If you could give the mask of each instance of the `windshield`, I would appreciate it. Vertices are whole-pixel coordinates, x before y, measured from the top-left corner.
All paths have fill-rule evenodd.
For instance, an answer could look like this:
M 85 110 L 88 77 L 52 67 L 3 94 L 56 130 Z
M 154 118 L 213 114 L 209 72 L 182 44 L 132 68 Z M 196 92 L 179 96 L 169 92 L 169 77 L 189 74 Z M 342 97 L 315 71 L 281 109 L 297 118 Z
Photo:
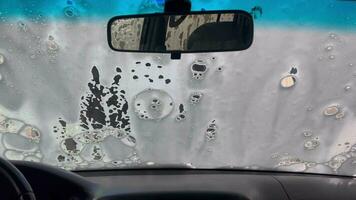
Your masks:
M 0 2 L 0 135 L 1 139 L 0 152 L 5 158 L 45 163 L 70 170 L 145 167 L 183 166 L 195 168 L 226 168 L 307 172 L 346 175 L 356 175 L 356 101 L 356 2 L 351 1 L 323 0 L 304 1 L 266 0 L 192 0 L 193 10 L 241 9 L 251 13 L 255 21 L 255 35 L 253 45 L 246 51 L 196 54 L 182 54 L 181 60 L 171 60 L 169 54 L 124 53 L 111 50 L 107 41 L 107 23 L 110 18 L 117 15 L 162 12 L 164 0 L 125 1 L 121 0 L 57 0 L 28 1 L 14 0 Z M 179 34 L 183 35 L 187 31 L 183 28 Z M 184 41 L 171 40 L 172 43 Z

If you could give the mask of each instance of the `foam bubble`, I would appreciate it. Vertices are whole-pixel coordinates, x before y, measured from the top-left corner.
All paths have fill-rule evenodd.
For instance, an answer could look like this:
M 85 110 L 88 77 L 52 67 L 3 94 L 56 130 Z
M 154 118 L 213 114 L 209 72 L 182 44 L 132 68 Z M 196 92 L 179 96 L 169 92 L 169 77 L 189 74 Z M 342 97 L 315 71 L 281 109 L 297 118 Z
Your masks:
M 280 84 L 282 88 L 289 88 L 293 87 L 296 83 L 296 79 L 295 76 L 291 75 L 288 75 L 284 77 L 280 80 Z
M 344 88 L 345 91 L 347 91 L 351 90 L 351 86 L 350 85 L 346 85 Z
M 152 89 L 146 89 L 135 96 L 134 101 L 134 109 L 137 116 L 141 119 L 154 120 L 158 120 L 163 118 L 169 115 L 172 111 L 174 106 L 173 105 L 173 101 L 171 96 L 166 92 L 162 90 Z
M 327 107 L 323 110 L 325 111 L 323 112 L 325 116 L 333 116 L 340 112 L 340 109 L 338 105 L 331 105 Z

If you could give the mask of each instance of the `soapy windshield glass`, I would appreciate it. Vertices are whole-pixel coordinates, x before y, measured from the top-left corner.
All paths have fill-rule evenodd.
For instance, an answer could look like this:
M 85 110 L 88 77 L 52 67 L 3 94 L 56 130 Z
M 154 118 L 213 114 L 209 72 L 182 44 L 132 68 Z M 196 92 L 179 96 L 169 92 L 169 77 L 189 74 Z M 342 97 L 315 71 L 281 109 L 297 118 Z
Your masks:
M 171 60 L 168 54 L 125 53 L 112 51 L 107 42 L 107 23 L 110 18 L 117 15 L 159 12 L 163 11 L 163 0 L 126 1 L 122 0 L 65 0 L 51 1 L 14 0 L 0 2 L 0 154 L 7 159 L 40 162 L 71 170 L 144 167 L 157 167 L 178 166 L 198 168 L 228 168 L 261 170 L 292 171 L 347 175 L 356 174 L 356 9 L 356 1 L 319 0 L 308 1 L 300 0 L 277 0 L 273 1 L 261 0 L 192 0 L 193 10 L 241 9 L 251 13 L 255 21 L 255 38 L 252 46 L 245 51 L 196 54 L 183 54 L 181 60 Z M 168 42 L 184 45 L 186 36 L 196 26 L 184 20 L 185 26 L 175 35 L 167 35 Z M 124 32 L 121 37 L 130 40 L 130 31 Z

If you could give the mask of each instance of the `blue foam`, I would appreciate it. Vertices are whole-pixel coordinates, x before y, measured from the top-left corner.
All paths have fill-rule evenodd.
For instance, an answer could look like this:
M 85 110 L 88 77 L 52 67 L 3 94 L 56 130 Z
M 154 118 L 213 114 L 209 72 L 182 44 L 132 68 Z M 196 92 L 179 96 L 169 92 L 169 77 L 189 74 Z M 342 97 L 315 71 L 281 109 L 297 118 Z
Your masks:
M 279 26 L 309 26 L 329 28 L 356 29 L 356 1 L 328 0 L 192 0 L 194 10 L 242 9 L 250 12 L 253 7 L 258 6 L 262 8 L 262 15 L 256 13 L 257 18 L 256 23 Z M 164 0 L 13 0 L 9 1 L 0 1 L 0 17 L 35 17 L 39 15 L 47 17 L 56 20 L 72 20 L 76 19 L 87 20 L 106 20 L 114 16 L 119 15 L 145 13 L 162 12 L 163 8 Z M 65 15 L 64 10 L 70 8 L 69 15 L 74 9 L 74 17 Z

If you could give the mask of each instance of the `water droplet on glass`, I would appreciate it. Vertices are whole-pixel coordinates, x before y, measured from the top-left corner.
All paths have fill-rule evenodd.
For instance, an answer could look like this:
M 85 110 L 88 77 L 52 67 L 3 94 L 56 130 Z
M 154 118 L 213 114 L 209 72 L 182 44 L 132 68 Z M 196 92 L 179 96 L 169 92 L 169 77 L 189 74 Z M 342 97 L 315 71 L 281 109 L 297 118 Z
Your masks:
M 186 166 L 190 168 L 195 168 L 192 163 L 185 163 Z
M 307 109 L 307 111 L 312 111 L 313 110 L 313 106 L 308 106 Z
M 280 154 L 278 153 L 273 153 L 271 156 L 272 159 L 275 159 L 280 158 Z
M 350 85 L 346 85 L 344 88 L 345 91 L 347 91 L 351 90 L 351 86 Z
M 145 164 L 151 166 L 155 164 L 154 162 L 150 162 L 150 161 Z
M 0 65 L 4 63 L 5 61 L 5 56 L 1 54 L 0 55 Z
M 334 55 L 330 55 L 329 58 L 331 60 L 333 60 L 337 57 Z
M 2 75 L 0 73 L 0 81 L 2 81 Z
M 65 16 L 69 18 L 74 18 L 78 16 L 79 15 L 79 11 L 74 7 L 72 6 L 68 6 L 64 8 L 63 11 Z
M 353 67 L 354 65 L 355 64 L 351 63 L 350 62 L 349 67 Z
M 310 130 L 305 130 L 304 132 L 303 130 L 303 135 L 306 137 L 311 137 L 312 135 L 312 131 Z
M 48 40 L 53 41 L 54 41 L 54 37 L 51 35 L 49 35 Z
M 162 59 L 161 56 L 155 56 L 154 58 L 156 62 L 161 62 Z
M 329 36 L 329 38 L 334 39 L 336 39 L 337 35 L 334 33 L 330 33 Z
M 337 114 L 337 112 L 338 114 L 340 110 L 338 105 L 331 105 L 324 109 L 324 112 L 323 112 L 325 116 L 332 116 Z
M 285 88 L 289 88 L 294 86 L 296 84 L 296 80 L 295 76 L 291 75 L 288 75 L 284 77 L 280 80 L 280 83 L 281 87 Z
M 20 21 L 19 20 L 17 24 L 19 29 L 24 32 L 27 32 L 28 28 L 26 24 L 24 22 Z
M 333 46 L 330 45 L 326 47 L 325 50 L 328 51 L 332 51 L 333 50 Z
M 218 72 L 222 72 L 224 70 L 224 66 L 219 66 L 217 69 Z

